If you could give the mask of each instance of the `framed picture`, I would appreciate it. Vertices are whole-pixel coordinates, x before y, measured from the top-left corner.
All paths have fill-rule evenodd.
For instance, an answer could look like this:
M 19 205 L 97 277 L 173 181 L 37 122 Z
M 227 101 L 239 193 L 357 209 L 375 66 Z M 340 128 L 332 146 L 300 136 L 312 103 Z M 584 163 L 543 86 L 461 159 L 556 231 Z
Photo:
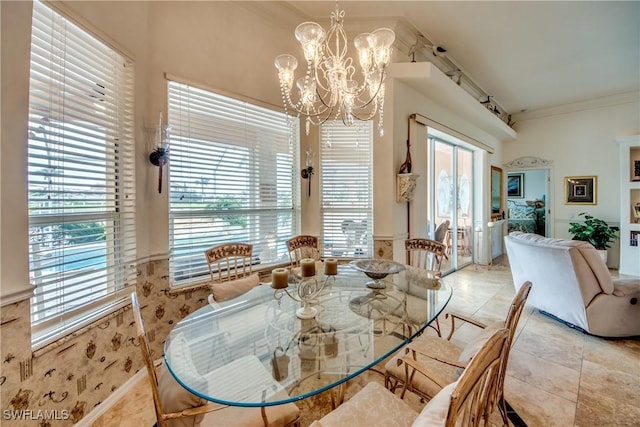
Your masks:
M 573 177 L 565 177 L 565 204 L 589 205 L 593 205 L 597 204 L 597 176 L 575 176 Z
M 524 173 L 515 173 L 513 174 L 508 174 L 507 181 L 507 196 L 510 198 L 524 198 Z

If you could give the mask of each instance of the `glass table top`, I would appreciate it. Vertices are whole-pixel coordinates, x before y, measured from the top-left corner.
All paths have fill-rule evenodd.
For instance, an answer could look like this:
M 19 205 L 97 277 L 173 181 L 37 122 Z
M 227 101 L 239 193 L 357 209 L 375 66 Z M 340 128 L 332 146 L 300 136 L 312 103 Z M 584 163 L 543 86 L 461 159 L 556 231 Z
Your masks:
M 318 311 L 314 318 L 302 319 L 295 314 L 302 304 L 281 292 L 278 300 L 269 284 L 263 284 L 236 298 L 213 305 L 208 304 L 187 316 L 176 324 L 165 343 L 165 361 L 170 372 L 183 387 L 206 400 L 237 406 L 268 406 L 297 401 L 335 387 L 373 366 L 396 351 L 420 332 L 442 312 L 453 292 L 444 279 L 435 279 L 427 271 L 407 266 L 405 270 L 382 279 L 384 289 L 371 289 L 365 285 L 372 279 L 345 264 L 339 267 L 338 276 L 316 276 L 312 279 L 324 288 L 308 304 Z M 288 292 L 295 296 L 296 284 L 289 284 Z

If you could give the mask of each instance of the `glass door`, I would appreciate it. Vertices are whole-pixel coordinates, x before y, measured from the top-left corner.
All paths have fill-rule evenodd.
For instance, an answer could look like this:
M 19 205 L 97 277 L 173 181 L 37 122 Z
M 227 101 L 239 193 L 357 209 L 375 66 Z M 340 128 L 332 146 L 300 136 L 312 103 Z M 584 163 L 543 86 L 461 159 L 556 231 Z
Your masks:
M 473 234 L 472 186 L 473 170 L 473 156 L 472 152 L 460 147 L 455 147 L 456 157 L 456 175 L 457 179 L 455 192 L 457 199 L 456 220 L 457 252 L 457 266 L 467 265 L 472 262 Z
M 429 225 L 429 234 L 430 238 L 445 244 L 447 257 L 442 266 L 442 272 L 453 271 L 471 263 L 473 259 L 474 238 L 473 233 L 473 152 L 455 144 L 454 138 L 430 129 L 428 141 L 429 159 L 428 196 Z

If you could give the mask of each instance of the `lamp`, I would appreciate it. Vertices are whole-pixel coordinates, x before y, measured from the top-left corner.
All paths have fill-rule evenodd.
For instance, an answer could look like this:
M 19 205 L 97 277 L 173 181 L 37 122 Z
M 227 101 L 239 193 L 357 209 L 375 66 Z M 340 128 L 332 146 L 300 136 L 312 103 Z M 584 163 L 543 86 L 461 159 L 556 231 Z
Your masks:
M 347 57 L 347 37 L 343 27 L 345 12 L 340 10 L 337 4 L 331 15 L 331 24 L 327 32 L 316 22 L 304 22 L 296 27 L 295 36 L 302 46 L 307 66 L 306 75 L 296 80 L 294 73 L 298 65 L 297 59 L 289 54 L 281 54 L 275 59 L 285 111 L 288 115 L 288 108 L 293 109 L 297 114 L 306 116 L 305 130 L 308 136 L 310 124 L 317 126 L 331 118 L 340 119 L 347 126 L 351 126 L 355 120 L 371 120 L 378 114 L 379 135 L 383 136 L 383 113 L 385 70 L 390 61 L 391 47 L 395 39 L 395 33 L 389 28 L 379 28 L 372 32 L 358 35 L 354 40 L 354 45 L 357 50 L 362 76 L 362 83 L 357 82 L 354 75 L 356 70 L 351 57 Z M 298 101 L 294 103 L 291 94 L 295 82 L 298 93 Z

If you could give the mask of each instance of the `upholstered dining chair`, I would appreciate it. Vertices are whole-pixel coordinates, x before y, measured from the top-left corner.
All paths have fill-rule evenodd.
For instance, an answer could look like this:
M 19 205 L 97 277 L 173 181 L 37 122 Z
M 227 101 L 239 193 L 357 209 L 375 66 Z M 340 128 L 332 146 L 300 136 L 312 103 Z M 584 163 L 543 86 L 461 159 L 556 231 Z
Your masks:
M 320 260 L 320 255 L 318 241 L 317 237 L 309 235 L 298 235 L 286 241 L 288 251 L 291 264 L 292 267 L 300 267 L 300 259 L 309 258 Z
M 371 382 L 340 406 L 319 420 L 312 423 L 310 427 L 358 427 L 381 426 L 410 427 L 451 427 L 455 426 L 474 427 L 481 425 L 485 413 L 489 411 L 491 404 L 487 397 L 495 385 L 508 344 L 508 331 L 504 328 L 493 331 L 481 345 L 461 374 L 458 380 L 446 386 L 427 403 L 419 414 L 413 410 L 409 405 L 396 395 L 376 382 Z M 420 369 L 420 362 L 415 362 L 415 369 Z
M 446 247 L 443 243 L 424 238 L 405 239 L 405 247 L 407 264 L 419 268 L 429 271 L 436 277 L 441 277 L 442 260 L 447 258 L 445 253 Z M 441 337 L 440 325 L 437 317 L 431 326 L 437 333 Z
M 226 243 L 209 248 L 204 252 L 211 276 L 209 302 L 218 302 L 233 298 L 247 292 L 259 284 L 259 275 L 252 272 L 253 258 L 253 245 L 244 243 Z
M 499 321 L 488 325 L 460 314 L 452 313 L 447 313 L 446 317 L 451 319 L 451 331 L 446 338 L 431 336 L 423 334 L 402 349 L 391 359 L 385 364 L 385 386 L 393 392 L 402 386 L 402 393 L 409 390 L 422 397 L 429 399 L 436 395 L 441 389 L 457 379 L 462 369 L 466 367 L 479 345 L 485 341 L 487 336 L 497 329 L 505 327 L 508 331 L 508 342 L 509 346 L 505 354 L 496 385 L 490 400 L 498 406 L 504 422 L 508 426 L 506 404 L 504 397 L 504 382 L 510 350 L 520 318 L 531 288 L 531 282 L 525 282 L 513 299 L 504 322 Z M 471 324 L 484 330 L 463 347 L 451 342 L 458 327 L 456 321 Z M 420 370 L 407 370 L 407 366 L 401 366 L 408 360 L 415 360 L 421 365 Z
M 440 224 L 436 229 L 434 235 L 434 239 L 438 242 L 444 243 L 445 238 L 447 231 L 448 230 L 450 226 L 450 221 L 446 220 Z
M 442 260 L 447 258 L 445 251 L 446 247 L 443 243 L 433 240 L 422 238 L 405 239 L 405 247 L 407 259 L 407 264 L 416 267 L 432 271 L 436 277 L 440 277 L 441 275 Z
M 147 371 L 152 393 L 157 421 L 157 427 L 200 427 L 215 426 L 238 427 L 242 426 L 269 427 L 298 426 L 300 412 L 298 407 L 292 403 L 276 406 L 256 408 L 249 408 L 226 406 L 206 401 L 191 393 L 180 385 L 173 377 L 162 361 L 157 370 L 153 360 L 137 295 L 134 291 L 131 295 L 132 308 L 139 344 Z M 183 362 L 190 363 L 190 359 Z

